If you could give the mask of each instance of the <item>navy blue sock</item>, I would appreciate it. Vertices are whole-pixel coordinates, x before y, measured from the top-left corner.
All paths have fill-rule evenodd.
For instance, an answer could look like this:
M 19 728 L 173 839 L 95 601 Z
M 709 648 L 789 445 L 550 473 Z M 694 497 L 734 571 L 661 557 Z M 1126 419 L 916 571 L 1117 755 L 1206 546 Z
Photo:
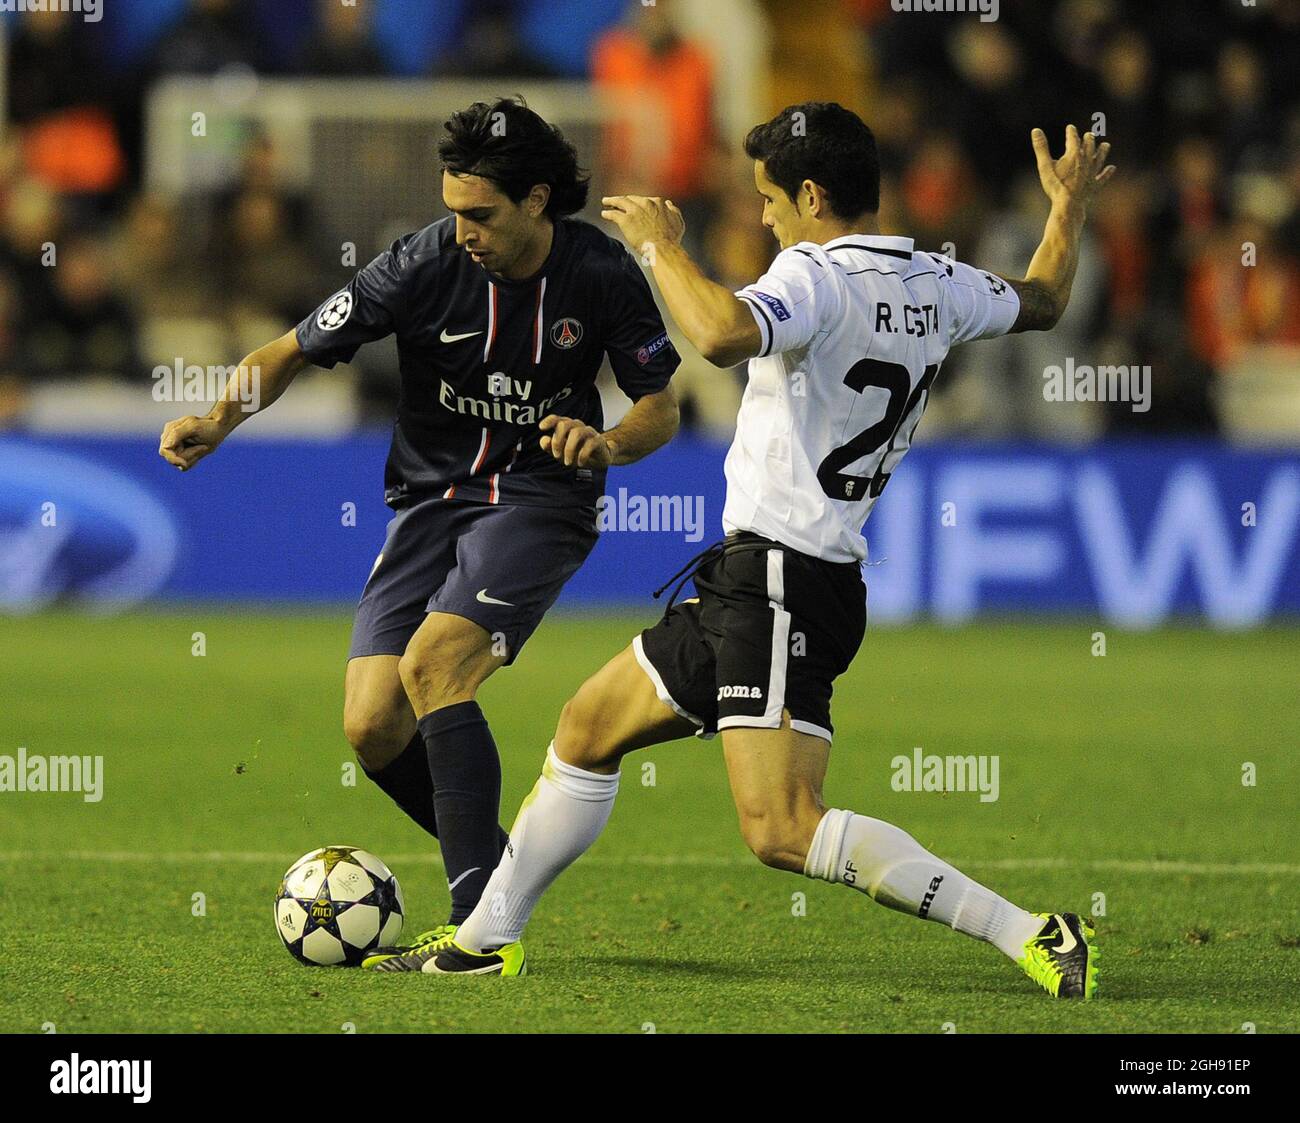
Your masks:
M 501 769 L 495 742 L 479 705 L 471 700 L 432 711 L 419 720 L 418 727 L 424 742 L 445 869 L 451 893 L 451 923 L 459 924 L 472 912 L 509 839 L 499 824 Z
M 379 787 L 416 823 L 434 837 L 439 837 L 427 751 L 423 735 L 417 731 L 401 754 L 387 765 L 375 771 L 363 769 L 364 774 Z M 499 827 L 499 857 L 509 839 L 505 830 Z
M 378 770 L 363 769 L 368 777 L 382 790 L 416 823 L 434 837 L 438 838 L 438 831 L 431 776 L 429 770 L 427 752 L 423 736 L 417 731 L 410 742 L 398 757 Z

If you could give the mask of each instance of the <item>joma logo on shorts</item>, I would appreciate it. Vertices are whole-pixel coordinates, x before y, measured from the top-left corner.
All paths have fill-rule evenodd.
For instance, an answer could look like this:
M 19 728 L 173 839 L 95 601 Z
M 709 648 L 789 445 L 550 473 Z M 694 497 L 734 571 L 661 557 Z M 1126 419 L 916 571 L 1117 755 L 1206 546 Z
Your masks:
M 763 695 L 762 688 L 755 686 L 722 686 L 718 688 L 717 700 L 728 698 L 746 698 L 761 699 Z

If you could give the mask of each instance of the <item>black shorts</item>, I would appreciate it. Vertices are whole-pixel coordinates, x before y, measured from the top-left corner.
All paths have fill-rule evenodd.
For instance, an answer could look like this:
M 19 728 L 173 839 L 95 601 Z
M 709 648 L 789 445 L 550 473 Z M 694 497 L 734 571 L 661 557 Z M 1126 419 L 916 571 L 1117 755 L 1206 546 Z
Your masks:
M 586 559 L 597 539 L 595 507 L 563 508 L 518 505 L 506 506 L 434 497 L 417 501 L 399 511 L 389 523 L 385 542 L 364 589 L 355 617 L 349 659 L 380 654 L 401 655 L 428 612 L 444 612 L 467 618 L 502 639 L 510 664 L 568 581 Z
M 822 561 L 751 533 L 729 535 L 724 551 L 694 575 L 699 597 L 673 606 L 658 623 L 634 639 L 635 656 L 654 684 L 660 700 L 697 725 L 701 737 L 732 727 L 780 728 L 783 710 L 788 710 L 794 730 L 831 739 L 830 705 L 833 681 L 851 664 L 865 634 L 866 592 L 859 564 Z

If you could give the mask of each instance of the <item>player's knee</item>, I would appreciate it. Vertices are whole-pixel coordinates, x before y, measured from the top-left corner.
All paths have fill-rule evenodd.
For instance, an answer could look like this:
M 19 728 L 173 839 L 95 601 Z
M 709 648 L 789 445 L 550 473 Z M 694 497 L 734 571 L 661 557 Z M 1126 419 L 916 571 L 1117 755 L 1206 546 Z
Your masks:
M 344 708 L 344 734 L 364 768 L 370 772 L 383 767 L 398 756 L 405 746 L 406 730 L 389 715 L 358 707 Z
M 410 644 L 398 662 L 398 672 L 407 695 L 418 707 L 430 704 L 444 704 L 466 697 L 472 697 L 478 686 L 477 662 L 473 657 L 473 653 L 454 641 L 439 642 L 436 638 L 417 638 Z
M 585 685 L 576 695 L 563 705 L 555 736 L 555 749 L 561 759 L 577 767 L 589 770 L 606 765 L 618 759 L 617 748 L 608 737 L 608 724 L 601 719 L 601 705 L 590 689 Z
M 425 695 L 438 692 L 439 687 L 445 683 L 445 676 L 441 673 L 442 669 L 422 646 L 418 647 L 411 645 L 401 657 L 398 664 L 399 677 L 408 696 L 414 701 Z

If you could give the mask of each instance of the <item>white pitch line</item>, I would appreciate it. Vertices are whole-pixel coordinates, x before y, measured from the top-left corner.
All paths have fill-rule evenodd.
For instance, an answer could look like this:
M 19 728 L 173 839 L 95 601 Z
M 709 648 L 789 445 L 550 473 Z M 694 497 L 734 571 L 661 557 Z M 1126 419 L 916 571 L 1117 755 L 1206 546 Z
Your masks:
M 968 859 L 952 862 L 956 867 L 1002 870 L 1076 869 L 1125 873 L 1210 875 L 1300 875 L 1300 864 L 1260 862 L 1203 862 L 1172 860 L 1036 858 Z M 0 852 L 0 862 L 28 861 L 193 864 L 216 863 L 272 864 L 286 862 L 287 852 L 219 851 L 166 852 L 111 851 L 107 850 L 49 851 L 20 850 Z M 755 858 L 735 855 L 681 854 L 657 854 L 625 857 L 590 855 L 581 859 L 584 864 L 606 866 L 758 868 Z M 389 854 L 386 859 L 392 865 L 442 865 L 441 856 L 428 852 Z

